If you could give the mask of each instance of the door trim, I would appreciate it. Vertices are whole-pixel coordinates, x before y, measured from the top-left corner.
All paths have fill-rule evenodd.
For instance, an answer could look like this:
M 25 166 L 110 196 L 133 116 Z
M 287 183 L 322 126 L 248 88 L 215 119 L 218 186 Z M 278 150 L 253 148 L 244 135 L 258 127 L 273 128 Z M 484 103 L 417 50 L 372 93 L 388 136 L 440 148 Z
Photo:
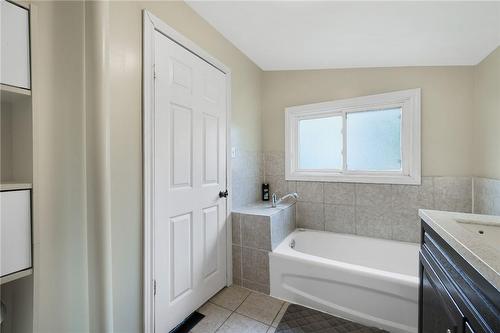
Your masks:
M 231 115 L 231 69 L 202 49 L 193 42 L 162 21 L 147 10 L 143 10 L 143 133 L 142 137 L 143 141 L 143 246 L 143 298 L 144 332 L 154 333 L 154 313 L 154 223 L 152 215 L 153 209 L 153 199 L 152 182 L 154 178 L 154 172 L 152 162 L 154 144 L 152 135 L 153 117 L 155 96 L 154 83 L 154 31 L 159 32 L 198 57 L 220 70 L 226 77 L 226 92 L 227 98 L 226 109 L 226 186 L 231 194 L 232 190 L 231 177 L 231 137 L 230 133 Z M 232 284 L 232 224 L 230 223 L 232 202 L 231 195 L 227 198 L 226 207 L 226 285 Z

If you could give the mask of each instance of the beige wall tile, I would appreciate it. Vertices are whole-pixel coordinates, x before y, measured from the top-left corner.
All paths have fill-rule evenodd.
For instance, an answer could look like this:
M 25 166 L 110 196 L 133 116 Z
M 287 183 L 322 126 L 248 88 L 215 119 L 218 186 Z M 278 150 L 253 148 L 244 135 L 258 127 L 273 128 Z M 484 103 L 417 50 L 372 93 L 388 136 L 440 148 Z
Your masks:
M 323 183 L 319 182 L 310 182 L 298 181 L 296 184 L 296 191 L 299 196 L 298 201 L 309 202 L 323 203 L 324 199 L 323 187 Z
M 245 247 L 242 247 L 242 265 L 243 279 L 265 285 L 269 285 L 269 252 Z
M 241 214 L 241 239 L 243 247 L 248 247 L 260 249 L 265 250 L 271 250 L 271 234 L 270 217 L 268 216 L 253 215 L 247 214 Z
M 349 183 L 324 183 L 324 201 L 325 203 L 341 205 L 355 205 L 355 184 Z
M 356 230 L 355 219 L 355 210 L 354 206 L 334 205 L 325 204 L 325 230 L 333 232 L 342 233 L 355 234 Z
M 297 227 L 301 228 L 305 228 L 317 230 L 325 230 L 324 211 L 324 203 L 297 202 Z

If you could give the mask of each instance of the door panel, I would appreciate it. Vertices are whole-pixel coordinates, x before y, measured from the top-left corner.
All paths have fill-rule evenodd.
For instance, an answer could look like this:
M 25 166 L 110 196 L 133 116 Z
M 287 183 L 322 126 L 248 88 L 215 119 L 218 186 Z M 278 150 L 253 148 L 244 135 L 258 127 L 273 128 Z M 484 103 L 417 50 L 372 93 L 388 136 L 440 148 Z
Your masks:
M 218 118 L 208 114 L 204 114 L 203 125 L 204 143 L 204 184 L 218 184 L 218 149 L 219 151 L 218 143 L 219 123 Z
M 172 136 L 171 143 L 171 156 L 170 156 L 172 168 L 172 187 L 184 187 L 192 185 L 192 135 L 193 131 L 192 110 L 174 105 L 172 105 L 171 112 L 171 121 L 170 132 Z
M 171 219 L 170 224 L 171 228 L 170 239 L 171 252 L 170 250 L 171 270 L 171 274 L 172 278 L 171 283 L 171 300 L 173 301 L 180 296 L 192 289 L 192 237 L 192 221 L 191 214 L 185 214 Z
M 226 189 L 226 79 L 224 74 L 206 62 L 160 33 L 155 32 L 155 64 L 156 72 L 155 87 L 153 184 L 154 192 L 153 204 L 154 216 L 154 275 L 156 282 L 155 309 L 155 331 L 168 332 L 226 285 L 226 201 L 218 196 L 219 191 Z
M 217 271 L 218 265 L 218 255 L 217 251 L 218 247 L 219 221 L 218 206 L 213 206 L 203 210 L 204 220 L 204 268 L 204 278 L 208 277 Z

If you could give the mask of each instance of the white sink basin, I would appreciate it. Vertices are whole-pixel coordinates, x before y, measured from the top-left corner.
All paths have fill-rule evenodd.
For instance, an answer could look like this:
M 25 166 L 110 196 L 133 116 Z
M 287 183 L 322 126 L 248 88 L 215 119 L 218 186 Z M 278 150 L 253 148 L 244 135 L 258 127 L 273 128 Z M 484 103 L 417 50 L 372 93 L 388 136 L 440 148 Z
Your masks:
M 464 228 L 475 235 L 479 239 L 488 245 L 500 251 L 500 224 L 493 222 L 474 220 L 460 219 L 455 220 Z

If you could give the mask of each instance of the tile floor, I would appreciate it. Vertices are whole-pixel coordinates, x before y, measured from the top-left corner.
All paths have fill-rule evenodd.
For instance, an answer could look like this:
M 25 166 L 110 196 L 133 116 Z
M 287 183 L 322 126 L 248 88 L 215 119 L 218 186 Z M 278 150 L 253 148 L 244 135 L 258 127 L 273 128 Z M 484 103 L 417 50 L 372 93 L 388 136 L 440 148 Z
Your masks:
M 222 290 L 216 295 L 201 307 L 198 311 L 206 316 L 192 329 L 191 333 L 211 333 L 215 332 L 234 333 L 274 333 L 289 304 L 278 299 L 237 286 L 231 286 Z

